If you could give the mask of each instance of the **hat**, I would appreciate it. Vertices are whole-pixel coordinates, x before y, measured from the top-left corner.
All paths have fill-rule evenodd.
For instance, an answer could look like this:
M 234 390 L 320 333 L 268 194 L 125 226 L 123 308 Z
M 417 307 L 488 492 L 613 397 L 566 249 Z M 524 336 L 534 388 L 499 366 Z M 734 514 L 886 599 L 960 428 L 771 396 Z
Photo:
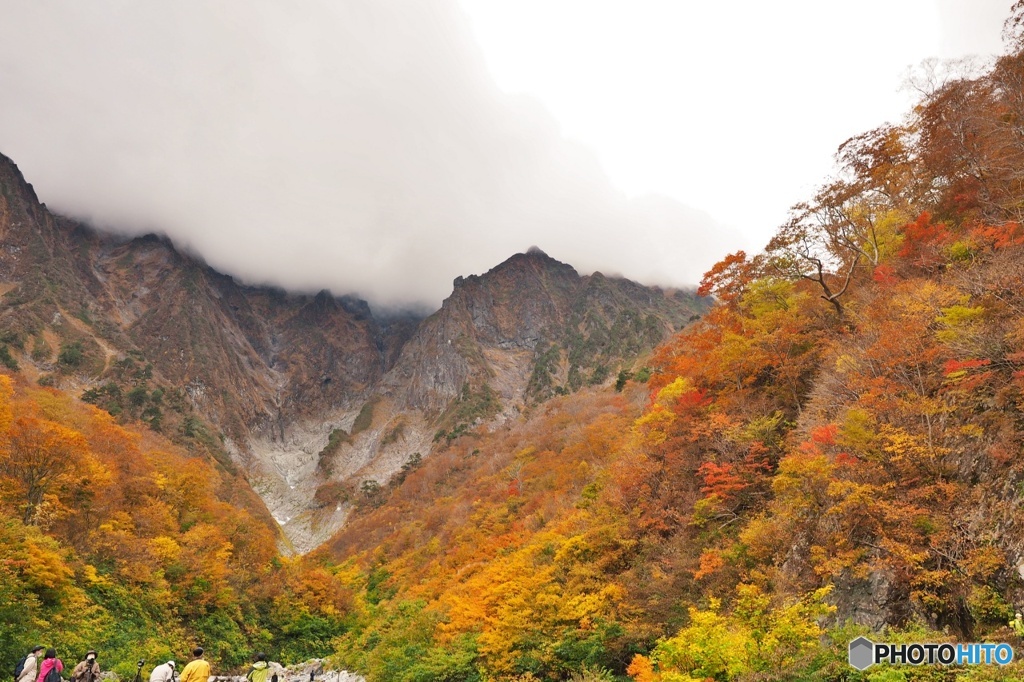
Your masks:
M 94 656 L 94 657 L 98 655 L 96 651 L 94 650 L 88 650 L 86 654 L 87 658 L 90 655 Z
M 173 660 L 169 660 L 167 663 L 171 668 L 175 667 L 175 663 Z

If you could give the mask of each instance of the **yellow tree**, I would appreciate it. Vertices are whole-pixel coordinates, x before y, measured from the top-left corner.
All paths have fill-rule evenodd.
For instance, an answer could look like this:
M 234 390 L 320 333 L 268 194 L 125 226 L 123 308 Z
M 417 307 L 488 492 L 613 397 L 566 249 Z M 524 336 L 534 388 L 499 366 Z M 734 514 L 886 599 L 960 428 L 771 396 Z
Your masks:
M 48 493 L 56 493 L 60 487 L 69 481 L 85 458 L 87 451 L 86 441 L 81 434 L 59 424 L 33 416 L 20 416 L 15 418 L 11 427 L 8 440 L 0 451 L 0 477 L 7 479 L 3 488 L 4 496 L 19 509 L 23 522 L 34 525 L 38 520 L 39 513 Z M 60 499 L 55 494 L 52 499 Z

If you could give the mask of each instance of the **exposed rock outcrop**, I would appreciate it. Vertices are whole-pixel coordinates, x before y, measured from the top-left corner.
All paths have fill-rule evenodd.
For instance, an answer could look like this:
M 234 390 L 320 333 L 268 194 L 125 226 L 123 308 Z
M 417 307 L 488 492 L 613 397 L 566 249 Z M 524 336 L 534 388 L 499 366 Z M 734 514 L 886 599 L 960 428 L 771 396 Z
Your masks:
M 214 270 L 159 236 L 127 238 L 99 233 L 80 223 L 48 212 L 11 160 L 0 156 L 0 338 L 24 373 L 71 391 L 125 419 L 140 419 L 172 436 L 202 441 L 209 452 L 224 453 L 224 466 L 240 465 L 297 552 L 310 550 L 336 530 L 365 486 L 383 485 L 402 467 L 482 423 L 511 418 L 546 397 L 606 381 L 704 309 L 705 303 L 688 292 L 658 289 L 595 273 L 587 276 L 535 249 L 512 257 L 486 273 L 458 278 L 440 309 L 425 319 L 413 313 L 377 317 L 365 301 L 324 291 L 311 296 L 246 285 Z

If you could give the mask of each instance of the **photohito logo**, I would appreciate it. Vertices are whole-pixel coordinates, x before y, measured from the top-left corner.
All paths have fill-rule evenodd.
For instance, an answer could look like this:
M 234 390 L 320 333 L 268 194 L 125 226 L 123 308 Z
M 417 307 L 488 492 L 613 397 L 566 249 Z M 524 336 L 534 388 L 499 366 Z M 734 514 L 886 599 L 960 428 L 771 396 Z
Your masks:
M 1013 661 L 1014 651 L 1008 643 L 961 643 L 957 644 L 943 643 L 923 643 L 905 644 L 875 643 L 864 637 L 859 637 L 849 643 L 848 656 L 849 664 L 860 671 L 879 663 L 921 665 L 926 664 L 957 665 L 975 665 L 988 664 L 1007 665 Z

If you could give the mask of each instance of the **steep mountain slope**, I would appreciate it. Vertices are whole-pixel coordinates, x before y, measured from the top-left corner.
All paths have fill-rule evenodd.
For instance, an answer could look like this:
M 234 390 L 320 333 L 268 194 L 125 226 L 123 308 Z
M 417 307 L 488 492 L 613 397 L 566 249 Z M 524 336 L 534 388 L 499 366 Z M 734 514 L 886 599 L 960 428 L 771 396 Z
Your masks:
M 439 441 L 448 442 L 487 421 L 510 419 L 541 399 L 607 381 L 703 310 L 706 304 L 690 293 L 649 288 L 598 273 L 585 277 L 539 251 L 516 255 L 484 275 L 456 279 L 453 295 L 426 321 L 411 313 L 378 319 L 363 300 L 321 292 L 313 296 L 243 285 L 155 236 L 130 239 L 102 234 L 46 210 L 11 160 L 0 157 L 0 291 L 0 339 L 11 362 L 40 382 L 73 391 L 124 419 L 141 419 L 156 429 L 199 443 L 220 458 L 242 464 L 252 484 L 300 552 L 314 547 L 342 524 L 358 488 L 383 484 L 412 459 L 427 457 Z
M 325 292 L 314 296 L 294 296 L 266 288 L 245 287 L 176 251 L 168 241 L 151 236 L 128 240 L 100 234 L 45 210 L 9 159 L 0 160 L 2 238 L 4 247 L 0 270 L 6 290 L 0 320 L 10 345 L 31 350 L 34 341 L 83 344 L 83 358 L 75 368 L 94 374 L 102 373 L 116 354 L 134 351 L 152 364 L 160 380 L 186 390 L 196 407 L 232 437 L 244 437 L 249 430 L 270 431 L 302 415 L 344 402 L 378 380 L 385 370 L 387 340 L 362 301 L 334 298 Z M 56 348 L 35 354 L 42 369 L 61 370 Z
M 498 394 L 508 401 L 525 402 L 603 382 L 629 358 L 634 358 L 695 317 L 705 306 L 687 293 L 640 286 L 627 280 L 605 277 L 600 273 L 581 277 L 572 267 L 554 260 L 541 251 L 535 249 L 513 257 L 483 275 L 455 279 L 453 293 L 436 314 L 425 320 L 385 380 L 404 406 L 431 411 L 441 410 L 459 395 L 466 383 L 496 383 Z M 423 371 L 443 367 L 447 373 L 430 375 Z
M 267 438 L 257 433 L 250 442 L 253 453 L 293 473 L 285 478 L 289 487 L 264 488 L 265 498 L 283 500 L 275 512 L 296 530 L 293 537 L 307 549 L 326 539 L 344 519 L 362 486 L 382 485 L 408 465 L 481 424 L 515 419 L 532 405 L 556 393 L 569 393 L 583 386 L 604 383 L 661 340 L 696 317 L 706 304 L 689 293 L 650 288 L 600 275 L 580 276 L 574 269 L 537 250 L 514 256 L 483 275 L 456 279 L 453 294 L 443 302 L 441 309 L 420 323 L 382 379 L 358 410 L 343 409 L 295 424 L 283 438 Z

